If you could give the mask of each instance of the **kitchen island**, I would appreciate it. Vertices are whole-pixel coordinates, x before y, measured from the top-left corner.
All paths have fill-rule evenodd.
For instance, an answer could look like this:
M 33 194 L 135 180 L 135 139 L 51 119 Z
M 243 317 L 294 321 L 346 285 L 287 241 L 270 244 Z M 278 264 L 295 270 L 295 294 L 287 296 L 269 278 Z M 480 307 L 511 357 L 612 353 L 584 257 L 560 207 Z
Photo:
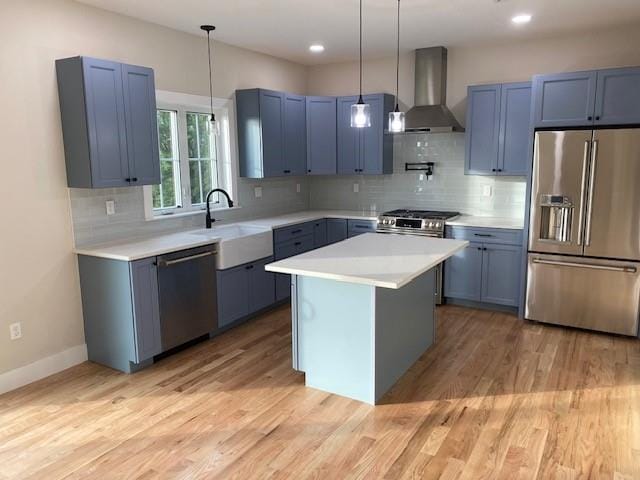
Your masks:
M 305 373 L 305 382 L 308 386 L 372 404 L 376 403 L 406 371 L 435 341 L 435 267 L 466 246 L 469 242 L 418 236 L 368 233 L 341 242 L 267 265 L 265 270 L 292 275 L 292 347 L 294 368 Z

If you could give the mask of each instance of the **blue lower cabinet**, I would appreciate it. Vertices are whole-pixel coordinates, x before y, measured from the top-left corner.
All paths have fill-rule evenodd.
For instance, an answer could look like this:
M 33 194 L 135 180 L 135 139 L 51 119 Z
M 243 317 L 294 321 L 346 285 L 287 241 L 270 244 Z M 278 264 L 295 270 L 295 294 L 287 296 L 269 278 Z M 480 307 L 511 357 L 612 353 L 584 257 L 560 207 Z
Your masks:
M 332 244 L 346 239 L 348 235 L 347 230 L 347 219 L 336 219 L 330 218 L 326 220 L 327 224 L 327 244 Z
M 481 301 L 482 261 L 482 244 L 471 242 L 466 248 L 447 260 L 445 262 L 445 268 L 444 273 L 445 277 L 444 290 L 444 295 L 448 297 L 476 301 Z
M 315 249 L 313 228 L 310 234 L 302 235 L 284 242 L 274 244 L 274 253 L 276 262 L 277 261 Z M 278 302 L 287 299 L 291 293 L 291 286 L 290 275 L 284 274 L 276 274 L 275 283 L 275 300 Z M 274 235 L 274 238 L 278 238 L 278 235 Z M 310 222 L 313 227 L 313 222 Z
M 275 274 L 265 270 L 265 266 L 273 261 L 272 256 L 270 258 L 259 261 L 247 266 L 249 289 L 249 308 L 251 314 L 267 307 L 275 302 Z
M 521 269 L 522 247 L 522 232 L 517 230 L 455 227 L 447 229 L 447 237 L 463 240 L 472 240 L 468 246 L 445 262 L 444 276 L 444 296 L 450 298 L 515 307 L 518 306 Z
M 347 223 L 348 227 L 348 236 L 349 238 L 365 233 L 375 232 L 376 228 L 376 221 L 364 220 L 355 220 L 349 219 Z
M 139 363 L 161 353 L 162 349 L 161 338 L 161 330 L 159 308 L 157 267 L 155 257 L 130 262 L 131 282 L 132 287 L 134 331 L 135 339 L 135 362 Z
M 327 221 L 324 219 L 317 221 L 313 222 L 314 226 L 313 234 L 314 236 L 314 248 L 319 248 L 327 245 Z
M 264 268 L 266 264 L 272 262 L 274 258 L 270 257 L 252 263 L 235 267 L 217 272 L 218 308 L 218 327 L 224 327 L 267 307 L 275 302 L 275 275 L 270 272 L 266 272 Z
M 484 302 L 512 306 L 518 306 L 521 264 L 521 247 L 508 245 L 486 245 L 483 247 L 482 272 L 482 301 Z

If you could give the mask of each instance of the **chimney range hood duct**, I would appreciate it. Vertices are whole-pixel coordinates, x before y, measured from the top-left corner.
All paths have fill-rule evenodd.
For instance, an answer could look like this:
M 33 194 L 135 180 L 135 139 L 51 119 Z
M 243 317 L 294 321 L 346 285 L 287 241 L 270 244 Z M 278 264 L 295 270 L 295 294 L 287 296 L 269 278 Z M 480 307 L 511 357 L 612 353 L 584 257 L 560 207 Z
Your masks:
M 464 132 L 464 128 L 459 124 L 446 105 L 447 71 L 447 51 L 445 47 L 436 47 L 417 49 L 415 53 L 415 106 L 408 111 L 405 118 L 406 124 L 405 132 L 409 133 L 424 132 Z

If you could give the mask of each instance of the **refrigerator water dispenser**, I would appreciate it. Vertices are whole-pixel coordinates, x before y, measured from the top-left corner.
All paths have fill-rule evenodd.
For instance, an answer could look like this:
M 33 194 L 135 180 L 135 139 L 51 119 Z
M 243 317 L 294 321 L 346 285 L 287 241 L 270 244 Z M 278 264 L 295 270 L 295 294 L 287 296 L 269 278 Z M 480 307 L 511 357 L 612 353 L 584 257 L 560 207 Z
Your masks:
M 539 239 L 548 241 L 559 242 L 571 242 L 571 229 L 574 206 L 569 197 L 565 196 L 551 195 L 545 194 L 540 196 L 540 209 L 541 217 Z

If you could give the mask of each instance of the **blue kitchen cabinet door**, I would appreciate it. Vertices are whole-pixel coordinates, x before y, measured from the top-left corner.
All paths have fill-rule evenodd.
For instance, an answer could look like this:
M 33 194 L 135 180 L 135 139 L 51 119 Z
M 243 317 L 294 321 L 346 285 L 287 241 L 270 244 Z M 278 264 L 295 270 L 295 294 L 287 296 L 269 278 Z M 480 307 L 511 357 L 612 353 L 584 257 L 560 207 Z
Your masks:
M 482 277 L 483 245 L 480 243 L 471 242 L 467 247 L 445 261 L 444 276 L 445 274 L 444 293 L 446 297 L 476 301 L 480 301 L 482 293 Z
M 640 124 L 640 67 L 610 69 L 597 71 L 597 81 L 594 123 L 598 125 L 613 125 Z
M 589 126 L 593 125 L 597 78 L 596 71 L 566 73 L 547 75 L 537 75 L 533 77 L 533 91 L 534 127 L 562 127 Z
M 258 261 L 246 266 L 245 269 L 248 273 L 249 312 L 251 314 L 263 309 L 271 305 L 275 302 L 275 274 L 265 270 L 265 266 L 273 261 L 273 258 L 270 258 Z
M 328 241 L 327 232 L 327 220 L 323 219 L 313 222 L 314 226 L 313 234 L 314 242 L 314 248 L 319 248 L 327 245 L 327 239 Z
M 153 69 L 130 65 L 122 65 L 123 88 L 126 132 L 127 138 L 129 170 L 129 177 L 132 185 L 144 185 L 161 184 L 160 169 L 154 75 Z
M 393 136 L 385 133 L 389 113 L 393 108 L 393 96 L 386 94 L 373 94 L 363 96 L 364 102 L 370 105 L 371 113 L 371 126 L 367 128 L 355 129 L 360 131 L 360 160 L 359 165 L 360 173 L 367 174 L 389 174 L 393 173 Z
M 501 89 L 500 127 L 498 161 L 497 165 L 498 175 L 526 175 L 530 158 L 529 143 L 531 108 L 531 82 L 521 82 L 520 83 L 502 84 Z
M 484 244 L 482 254 L 482 291 L 481 300 L 482 302 L 512 306 L 517 306 L 519 299 L 520 274 L 521 266 L 522 246 Z
M 249 288 L 248 273 L 244 265 L 232 268 L 217 271 L 218 318 L 218 327 L 224 327 L 248 315 L 249 313 Z
M 361 129 L 351 127 L 351 106 L 358 101 L 358 96 L 347 96 L 337 98 L 337 172 L 340 174 L 360 174 L 360 156 L 361 138 L 360 133 Z
M 130 278 L 133 304 L 134 362 L 139 363 L 161 353 L 162 349 L 158 290 L 157 269 L 155 257 L 129 262 Z
M 291 277 L 287 274 L 275 274 L 275 300 L 278 302 L 287 299 L 291 294 Z M 281 260 L 292 256 L 296 254 L 296 246 L 294 243 L 298 240 L 293 240 L 274 245 L 274 253 L 275 261 Z
M 465 174 L 497 174 L 497 162 L 499 151 L 500 127 L 501 85 L 490 85 L 472 86 L 468 88 L 466 125 Z
M 266 178 L 281 176 L 285 175 L 284 132 L 284 124 L 285 106 L 284 93 L 261 89 L 259 93 L 260 109 L 260 118 L 262 145 L 263 176 Z
M 349 219 L 347 223 L 348 229 L 348 237 L 351 238 L 355 236 L 367 233 L 375 232 L 377 223 L 375 221 L 365 220 L 355 220 Z
M 337 103 L 335 97 L 306 97 L 307 136 L 307 173 L 313 175 L 332 175 L 337 173 Z
M 284 174 L 301 176 L 306 174 L 307 165 L 306 126 L 306 99 L 304 96 L 289 94 L 284 94 Z
M 330 218 L 326 220 L 327 226 L 327 244 L 331 244 L 339 242 L 343 240 L 347 239 L 348 234 L 347 229 L 347 219 L 340 219 Z

